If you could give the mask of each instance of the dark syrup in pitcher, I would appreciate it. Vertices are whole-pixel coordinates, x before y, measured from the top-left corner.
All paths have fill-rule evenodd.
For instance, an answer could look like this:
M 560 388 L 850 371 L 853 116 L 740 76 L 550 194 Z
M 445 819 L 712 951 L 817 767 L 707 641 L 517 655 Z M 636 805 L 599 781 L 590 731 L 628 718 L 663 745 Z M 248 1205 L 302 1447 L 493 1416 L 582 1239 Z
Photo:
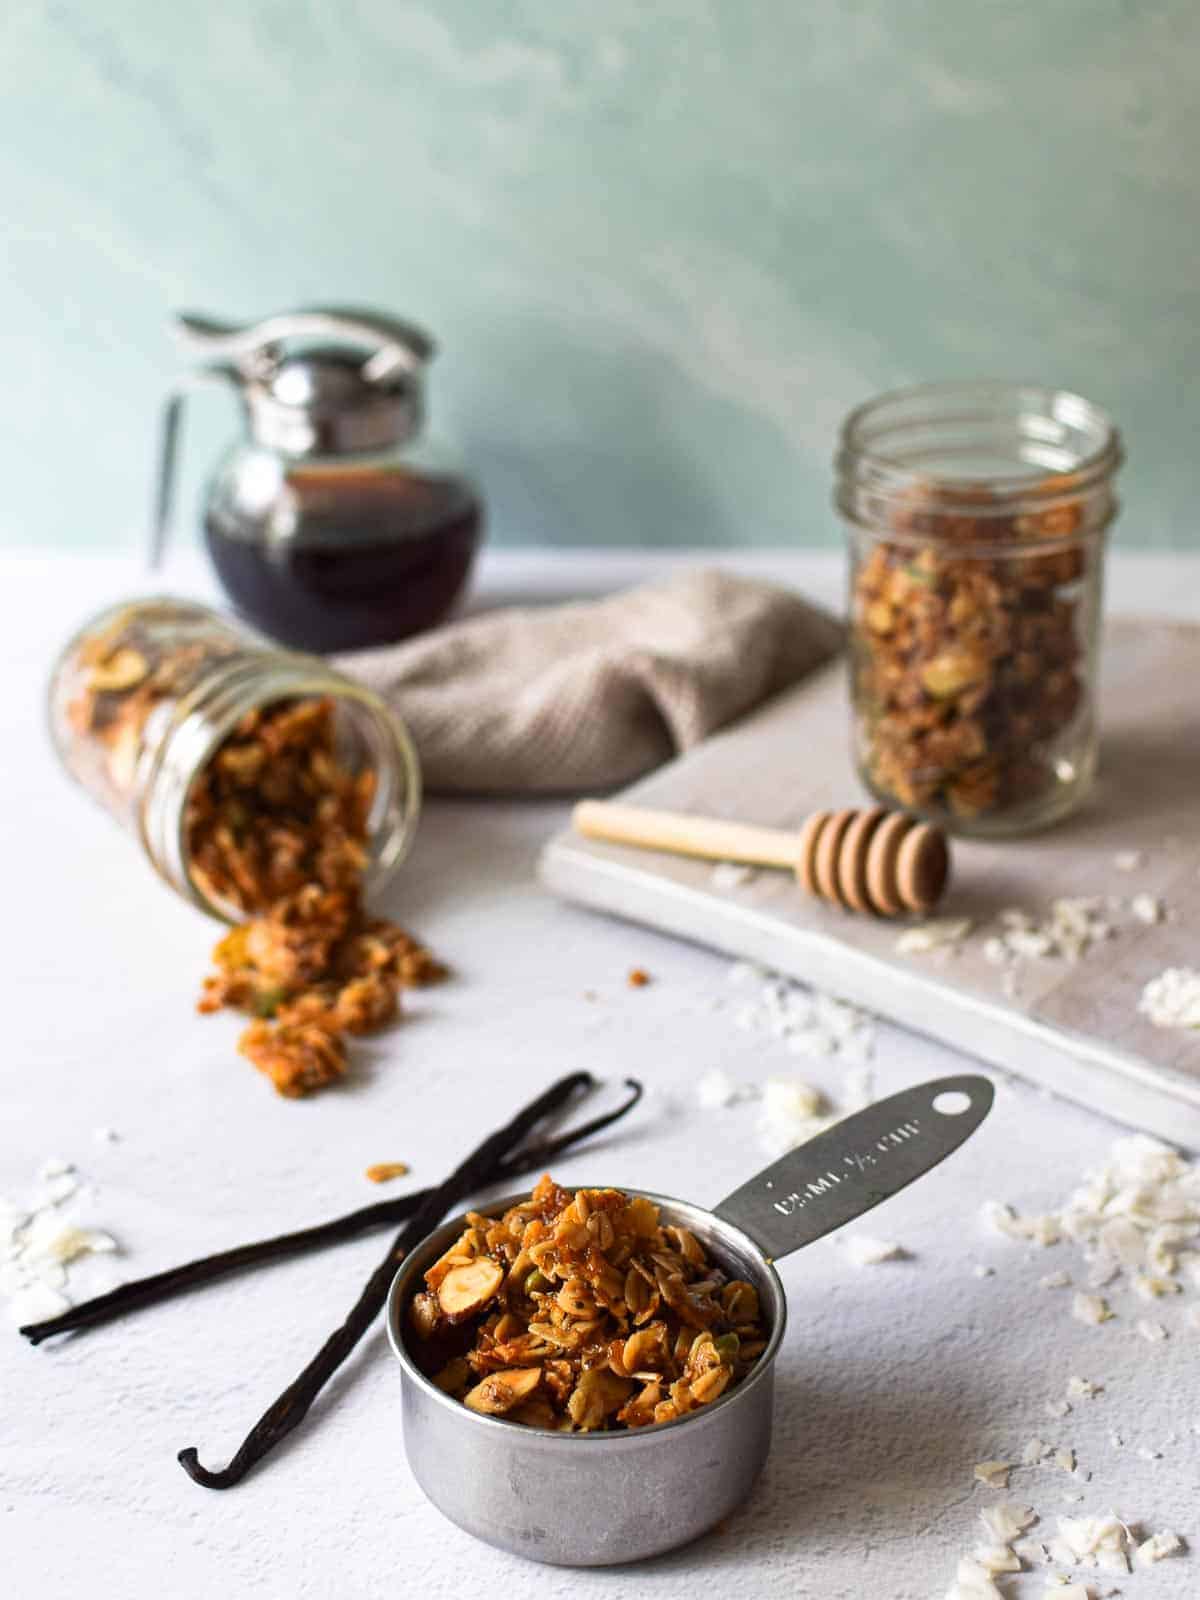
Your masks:
M 340 465 L 335 468 L 293 467 L 269 526 L 231 520 L 215 505 L 204 520 L 207 547 L 223 587 L 239 613 L 265 633 L 291 647 L 321 653 L 361 648 L 396 641 L 429 628 L 444 619 L 466 584 L 482 531 L 482 505 L 461 478 L 394 469 Z

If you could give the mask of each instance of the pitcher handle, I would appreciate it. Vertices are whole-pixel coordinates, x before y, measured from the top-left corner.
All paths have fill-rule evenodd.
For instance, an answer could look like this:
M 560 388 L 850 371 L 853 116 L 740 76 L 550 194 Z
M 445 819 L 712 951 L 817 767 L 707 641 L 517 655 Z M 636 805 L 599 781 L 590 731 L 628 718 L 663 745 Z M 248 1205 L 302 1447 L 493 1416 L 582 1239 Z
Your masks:
M 156 573 L 161 567 L 172 524 L 182 433 L 184 402 L 192 391 L 218 382 L 237 383 L 238 375 L 233 368 L 209 367 L 182 374 L 167 391 L 162 407 L 149 536 L 148 569 Z

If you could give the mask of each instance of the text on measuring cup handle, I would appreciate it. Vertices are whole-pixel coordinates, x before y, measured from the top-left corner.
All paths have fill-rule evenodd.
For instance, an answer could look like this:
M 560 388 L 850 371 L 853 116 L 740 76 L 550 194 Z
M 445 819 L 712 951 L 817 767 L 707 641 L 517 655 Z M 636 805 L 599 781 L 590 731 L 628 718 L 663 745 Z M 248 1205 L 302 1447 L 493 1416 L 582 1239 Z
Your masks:
M 811 1179 L 789 1194 L 773 1199 L 773 1208 L 782 1215 L 788 1216 L 821 1199 L 844 1182 L 884 1165 L 889 1154 L 920 1136 L 923 1131 L 920 1119 L 912 1116 L 862 1149 L 845 1153 L 842 1159 L 842 1170 L 831 1168 Z

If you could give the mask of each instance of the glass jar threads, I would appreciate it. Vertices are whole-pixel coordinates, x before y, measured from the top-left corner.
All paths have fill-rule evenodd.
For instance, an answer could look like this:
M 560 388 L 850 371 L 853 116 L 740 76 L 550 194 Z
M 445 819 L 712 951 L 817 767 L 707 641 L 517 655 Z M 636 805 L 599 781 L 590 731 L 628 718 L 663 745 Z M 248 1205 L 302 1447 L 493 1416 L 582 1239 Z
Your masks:
M 419 763 L 406 730 L 379 698 L 316 658 L 280 651 L 201 604 L 157 597 L 111 607 L 86 624 L 66 645 L 53 669 L 49 690 L 49 726 L 65 768 L 136 837 L 156 870 L 175 890 L 213 915 L 235 922 L 314 881 L 328 887 L 376 888 L 398 865 L 410 844 L 420 809 Z
M 1122 458 L 1119 434 L 1104 412 L 1072 392 L 1000 382 L 950 382 L 925 385 L 879 397 L 854 411 L 843 424 L 836 462 L 835 503 L 845 522 L 850 554 L 850 664 L 854 748 L 861 779 L 874 796 L 965 834 L 998 836 L 1032 830 L 1065 816 L 1083 800 L 1095 773 L 1097 744 L 1095 701 L 1105 534 L 1117 511 L 1113 480 Z

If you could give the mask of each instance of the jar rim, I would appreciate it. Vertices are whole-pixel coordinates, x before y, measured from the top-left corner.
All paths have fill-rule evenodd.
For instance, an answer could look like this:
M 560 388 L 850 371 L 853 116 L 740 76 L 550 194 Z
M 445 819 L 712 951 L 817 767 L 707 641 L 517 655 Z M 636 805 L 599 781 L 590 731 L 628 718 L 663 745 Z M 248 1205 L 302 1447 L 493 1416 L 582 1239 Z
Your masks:
M 220 674 L 199 684 L 178 702 L 157 751 L 154 766 L 137 819 L 137 830 L 149 860 L 161 877 L 207 914 L 231 924 L 240 919 L 225 905 L 211 898 L 193 876 L 186 838 L 186 809 L 204 766 L 246 713 L 291 699 L 328 696 L 367 715 L 393 758 L 400 789 L 401 826 L 388 839 L 383 853 L 372 861 L 366 874 L 373 889 L 378 889 L 391 877 L 410 849 L 421 805 L 423 784 L 419 759 L 405 724 L 376 693 L 317 658 L 300 652 L 271 651 L 269 685 L 261 680 L 264 652 L 252 649 L 237 657 L 228 657 Z M 195 743 L 183 756 L 184 776 L 160 789 L 160 781 L 172 764 L 173 737 L 187 740 L 194 716 L 199 718 Z M 222 695 L 219 706 L 210 701 L 215 688 Z
M 835 465 L 839 486 L 837 502 L 844 514 L 858 522 L 850 496 L 867 491 L 883 500 L 910 493 L 920 484 L 952 494 L 954 507 L 964 515 L 981 518 L 1010 516 L 1025 503 L 1041 512 L 1082 498 L 1102 488 L 1123 463 L 1121 436 L 1109 413 L 1077 392 L 1037 383 L 997 379 L 948 379 L 893 389 L 872 398 L 850 411 L 841 427 Z M 951 469 L 946 463 L 957 451 L 968 457 L 983 441 L 1007 459 L 989 471 Z M 956 441 L 937 447 L 937 429 L 959 430 Z M 1004 430 L 1004 449 L 995 445 L 996 430 Z M 935 456 L 936 466 L 921 458 Z

